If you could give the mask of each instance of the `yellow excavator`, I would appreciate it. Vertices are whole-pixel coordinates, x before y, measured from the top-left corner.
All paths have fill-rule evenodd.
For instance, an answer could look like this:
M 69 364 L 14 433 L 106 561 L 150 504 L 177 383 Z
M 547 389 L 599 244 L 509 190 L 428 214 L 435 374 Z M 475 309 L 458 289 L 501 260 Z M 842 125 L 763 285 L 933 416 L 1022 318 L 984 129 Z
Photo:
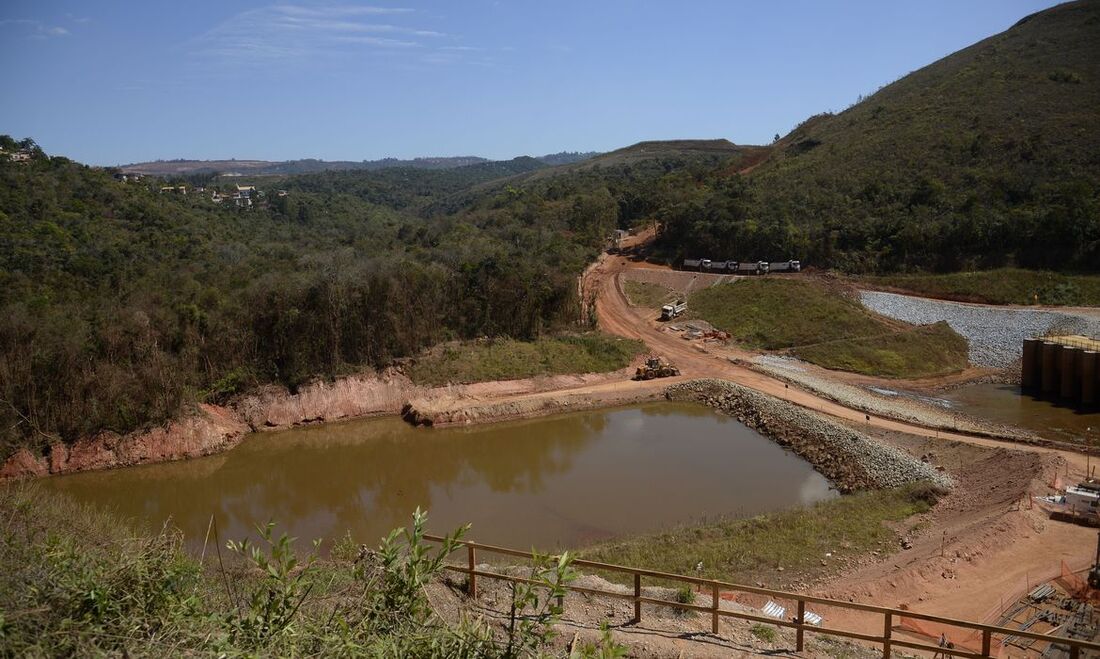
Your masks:
M 679 376 L 681 371 L 663 358 L 658 356 L 654 356 L 646 359 L 645 363 L 637 368 L 634 380 L 650 380 L 663 377 Z

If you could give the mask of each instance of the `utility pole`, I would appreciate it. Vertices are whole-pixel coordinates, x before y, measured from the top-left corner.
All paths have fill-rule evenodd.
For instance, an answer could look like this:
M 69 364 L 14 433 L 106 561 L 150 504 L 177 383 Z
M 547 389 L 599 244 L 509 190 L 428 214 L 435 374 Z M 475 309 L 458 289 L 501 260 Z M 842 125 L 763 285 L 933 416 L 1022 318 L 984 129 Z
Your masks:
M 1091 426 L 1086 428 L 1085 442 L 1086 462 L 1086 481 L 1091 480 L 1091 469 L 1090 465 L 1091 447 Z

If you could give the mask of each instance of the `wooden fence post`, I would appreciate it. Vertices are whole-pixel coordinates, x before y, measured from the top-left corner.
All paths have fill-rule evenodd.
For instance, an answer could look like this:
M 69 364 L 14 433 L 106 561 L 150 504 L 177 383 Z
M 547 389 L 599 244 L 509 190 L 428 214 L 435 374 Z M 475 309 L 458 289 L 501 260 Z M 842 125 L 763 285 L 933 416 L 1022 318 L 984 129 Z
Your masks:
M 468 580 L 468 595 L 472 598 L 477 598 L 477 587 L 475 569 L 476 564 L 475 559 L 475 546 L 467 544 L 468 554 L 468 565 L 469 569 Z
M 992 635 L 990 630 L 986 629 L 982 633 L 982 650 L 981 652 L 984 657 L 990 657 L 991 645 L 991 637 Z
M 719 608 L 719 587 L 717 583 L 712 583 L 712 633 L 716 636 L 719 632 L 719 616 L 718 612 Z
M 796 629 L 796 652 L 802 652 L 804 648 L 804 630 L 805 608 L 805 601 L 800 599 L 797 601 L 797 620 L 798 626 Z
M 633 621 L 636 625 L 641 622 L 641 603 L 640 599 L 641 593 L 641 577 L 640 573 L 634 573 L 634 617 Z
M 883 659 L 890 659 L 892 654 L 892 645 L 891 641 L 892 631 L 892 613 L 887 611 L 884 615 L 883 650 Z

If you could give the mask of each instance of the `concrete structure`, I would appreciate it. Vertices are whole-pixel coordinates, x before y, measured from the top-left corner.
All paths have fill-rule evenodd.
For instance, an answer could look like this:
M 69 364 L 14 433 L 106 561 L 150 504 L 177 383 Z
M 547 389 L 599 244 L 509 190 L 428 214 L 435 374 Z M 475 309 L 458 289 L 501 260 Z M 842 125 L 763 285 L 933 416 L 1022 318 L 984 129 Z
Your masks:
M 1070 404 L 1078 408 L 1093 408 L 1100 405 L 1100 340 L 1077 336 L 1065 337 L 1041 337 L 1024 340 L 1022 355 L 1021 387 L 1024 391 L 1050 399 Z

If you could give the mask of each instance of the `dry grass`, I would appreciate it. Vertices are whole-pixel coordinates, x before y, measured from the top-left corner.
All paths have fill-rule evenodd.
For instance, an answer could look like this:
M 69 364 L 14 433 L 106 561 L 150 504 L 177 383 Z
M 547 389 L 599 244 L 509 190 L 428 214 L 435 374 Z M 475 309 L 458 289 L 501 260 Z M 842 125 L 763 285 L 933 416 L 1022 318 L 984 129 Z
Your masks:
M 927 511 L 939 494 L 924 483 L 905 487 L 847 495 L 808 507 L 747 519 L 722 521 L 678 528 L 669 531 L 599 544 L 579 551 L 579 558 L 640 567 L 677 574 L 689 574 L 740 583 L 773 582 L 781 579 L 789 582 L 808 577 L 827 569 L 821 562 L 826 553 L 832 553 L 832 560 L 864 554 L 874 549 L 897 547 L 897 533 L 887 525 Z M 608 578 L 623 579 L 611 574 Z

